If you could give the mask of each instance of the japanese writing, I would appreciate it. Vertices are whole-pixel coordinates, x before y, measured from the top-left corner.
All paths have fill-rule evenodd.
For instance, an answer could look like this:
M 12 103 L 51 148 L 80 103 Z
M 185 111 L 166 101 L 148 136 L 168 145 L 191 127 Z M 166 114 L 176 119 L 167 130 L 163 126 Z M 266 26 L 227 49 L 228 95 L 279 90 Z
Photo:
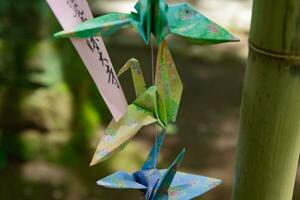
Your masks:
M 109 63 L 109 60 L 103 56 L 103 52 L 102 52 L 100 47 L 99 46 L 99 39 L 97 39 L 96 37 L 92 37 L 85 40 L 88 46 L 92 53 L 96 53 L 99 58 L 99 62 L 100 62 L 102 67 L 106 69 L 107 78 L 107 82 L 110 84 L 116 85 L 119 89 L 120 87 L 119 83 L 115 75 L 114 71 L 112 67 Z M 84 10 L 80 10 L 78 3 L 77 4 L 76 0 L 67 0 L 67 3 L 69 6 L 74 12 L 74 18 L 78 18 L 83 22 L 87 20 L 87 19 L 85 16 Z
M 76 0 L 67 0 L 67 4 L 71 7 L 69 8 L 72 8 L 74 12 L 74 16 L 72 17 L 76 18 L 80 18 L 80 20 L 84 22 L 85 21 L 88 19 L 84 17 L 84 10 L 80 10 L 79 7 L 79 6 L 76 2 Z

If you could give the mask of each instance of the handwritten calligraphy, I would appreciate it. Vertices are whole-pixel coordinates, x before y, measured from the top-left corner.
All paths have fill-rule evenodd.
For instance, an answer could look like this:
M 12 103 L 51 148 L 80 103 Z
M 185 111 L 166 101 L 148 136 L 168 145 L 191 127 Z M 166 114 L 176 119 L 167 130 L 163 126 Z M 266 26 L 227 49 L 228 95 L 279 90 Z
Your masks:
M 88 71 L 96 85 L 100 93 L 112 114 L 115 120 L 118 121 L 124 114 L 127 110 L 128 103 L 127 102 L 124 94 L 113 67 L 107 51 L 101 37 L 97 36 L 85 39 L 75 38 L 70 38 L 70 39 L 86 67 Z M 83 22 L 93 18 L 91 10 L 88 4 L 87 0 L 46 0 L 65 31 L 66 30 L 71 29 L 75 26 Z
M 109 65 L 108 58 L 103 57 L 103 55 L 104 55 L 99 46 L 99 39 L 95 38 L 96 37 L 92 37 L 85 40 L 91 52 L 96 53 L 99 57 L 99 62 L 100 62 L 102 67 L 105 67 L 107 76 L 107 83 L 115 85 L 117 88 L 121 88 L 120 87 L 118 80 L 115 76 L 113 68 Z M 78 18 L 83 22 L 87 20 L 87 19 L 85 16 L 84 10 L 81 10 L 76 0 L 67 0 L 66 2 L 69 7 L 74 11 L 74 15 L 73 16 L 74 18 Z
M 74 12 L 74 16 L 72 17 L 76 18 L 80 18 L 81 21 L 85 21 L 88 19 L 84 17 L 84 10 L 80 10 L 79 7 L 79 6 L 76 1 L 77 0 L 67 0 L 66 2 L 70 7 L 71 8 L 72 8 Z

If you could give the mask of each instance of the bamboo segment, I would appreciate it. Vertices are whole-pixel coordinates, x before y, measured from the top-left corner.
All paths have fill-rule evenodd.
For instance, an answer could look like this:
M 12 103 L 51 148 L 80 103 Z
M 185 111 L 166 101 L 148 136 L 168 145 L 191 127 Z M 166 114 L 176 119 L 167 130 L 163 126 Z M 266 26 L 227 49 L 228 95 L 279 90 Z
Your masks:
M 233 200 L 291 200 L 292 198 L 300 151 L 300 61 L 299 57 L 300 53 L 300 0 L 254 0 L 252 23 L 250 37 L 251 46 L 247 65 L 243 96 L 241 113 L 240 130 L 237 153 L 235 181 L 233 191 Z

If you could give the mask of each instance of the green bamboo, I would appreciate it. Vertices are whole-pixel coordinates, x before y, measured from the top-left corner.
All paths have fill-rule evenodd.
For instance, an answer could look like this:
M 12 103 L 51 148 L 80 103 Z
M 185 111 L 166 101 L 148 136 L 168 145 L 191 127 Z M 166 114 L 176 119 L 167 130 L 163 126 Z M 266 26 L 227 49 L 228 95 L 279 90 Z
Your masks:
M 254 0 L 252 20 L 249 43 L 250 41 L 249 55 L 244 86 L 242 104 L 240 126 L 236 163 L 236 171 L 233 192 L 233 200 L 291 200 L 293 196 L 293 192 L 297 169 L 300 150 L 300 62 L 299 58 L 300 52 L 300 0 Z

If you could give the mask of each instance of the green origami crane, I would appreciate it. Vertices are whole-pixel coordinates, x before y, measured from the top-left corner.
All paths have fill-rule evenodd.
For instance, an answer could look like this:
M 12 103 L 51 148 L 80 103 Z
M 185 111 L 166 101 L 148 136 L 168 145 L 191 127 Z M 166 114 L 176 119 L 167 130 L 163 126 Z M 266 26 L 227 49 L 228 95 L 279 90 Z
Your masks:
M 128 106 L 128 110 L 118 122 L 112 121 L 107 128 L 104 136 L 101 140 L 97 148 L 91 163 L 92 166 L 108 158 L 113 154 L 123 149 L 128 143 L 133 136 L 135 136 L 139 129 L 143 126 L 157 122 L 163 129 L 167 129 L 168 123 L 175 123 L 183 88 L 179 75 L 168 48 L 166 42 L 162 42 L 159 46 L 155 79 L 155 84 L 147 89 L 140 66 L 138 61 L 134 59 L 129 60 L 121 69 L 119 73 L 120 74 L 130 68 L 132 73 L 133 80 L 137 98 L 132 104 Z
M 156 69 L 155 84 L 147 89 L 138 61 L 134 59 L 129 60 L 120 71 L 119 75 L 123 73 L 128 69 L 131 69 L 137 99 L 129 106 L 127 112 L 118 122 L 112 121 L 106 130 L 105 135 L 101 140 L 99 144 L 90 165 L 94 165 L 108 158 L 113 154 L 123 149 L 137 132 L 143 126 L 156 122 L 165 130 L 170 123 L 175 123 L 183 87 L 174 63 L 164 38 L 170 33 L 181 36 L 198 44 L 213 44 L 234 41 L 239 41 L 233 35 L 198 12 L 193 7 L 186 3 L 170 6 L 166 4 L 165 0 L 139 0 L 135 7 L 136 12 L 131 12 L 130 14 L 116 13 L 112 13 L 88 20 L 75 27 L 71 30 L 66 30 L 55 34 L 56 37 L 73 37 L 86 38 L 96 36 L 106 36 L 116 32 L 122 28 L 131 27 L 135 28 L 139 33 L 143 40 L 148 44 L 151 39 L 151 33 L 156 38 L 156 42 L 159 46 L 158 56 Z
M 170 6 L 166 4 L 165 0 L 139 0 L 135 7 L 136 12 L 131 12 L 130 14 L 118 13 L 112 13 L 89 20 L 75 27 L 71 30 L 66 30 L 55 34 L 56 37 L 76 37 L 85 38 L 95 36 L 107 36 L 123 28 L 133 27 L 137 30 L 144 41 L 148 44 L 151 38 L 151 33 L 155 36 L 157 44 L 160 44 L 168 34 L 172 33 L 183 37 L 199 44 L 212 44 L 235 41 L 239 40 L 227 31 L 201 14 L 190 5 L 185 3 Z

